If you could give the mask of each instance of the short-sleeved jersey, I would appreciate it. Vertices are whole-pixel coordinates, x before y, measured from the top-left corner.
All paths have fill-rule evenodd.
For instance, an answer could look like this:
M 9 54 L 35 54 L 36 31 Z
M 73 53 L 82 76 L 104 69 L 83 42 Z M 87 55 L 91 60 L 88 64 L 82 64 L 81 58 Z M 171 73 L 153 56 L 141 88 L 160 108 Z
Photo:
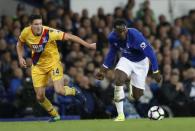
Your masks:
M 21 42 L 28 45 L 27 46 L 31 48 L 32 52 L 32 57 L 33 65 L 35 66 L 39 66 L 44 68 L 48 68 L 60 61 L 60 56 L 58 50 L 56 40 L 63 40 L 65 35 L 65 33 L 61 31 L 45 26 L 43 26 L 43 30 L 41 35 L 39 36 L 35 36 L 32 31 L 30 26 L 29 26 L 25 28 L 24 28 L 19 37 L 20 42 Z

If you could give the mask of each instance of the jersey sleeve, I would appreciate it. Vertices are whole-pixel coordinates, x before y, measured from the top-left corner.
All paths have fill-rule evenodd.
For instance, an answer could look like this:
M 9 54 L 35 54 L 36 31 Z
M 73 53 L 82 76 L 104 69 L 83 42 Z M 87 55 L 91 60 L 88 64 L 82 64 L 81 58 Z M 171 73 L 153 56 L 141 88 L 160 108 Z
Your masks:
M 50 40 L 63 40 L 65 36 L 65 32 L 58 30 L 57 29 L 49 28 L 49 32 Z
M 114 47 L 113 40 L 109 38 L 108 38 L 110 45 L 109 46 L 109 50 L 104 60 L 103 66 L 107 68 L 111 68 L 114 64 L 114 62 L 118 49 L 115 45 Z
M 26 42 L 26 38 L 28 34 L 27 30 L 28 29 L 24 28 L 21 33 L 19 37 L 19 41 L 22 43 L 25 43 Z
M 158 71 L 158 65 L 157 58 L 153 49 L 151 46 L 151 45 L 146 39 L 141 32 L 139 32 L 136 30 L 135 29 L 134 38 L 135 42 L 138 49 L 143 51 L 146 57 L 148 57 L 151 63 L 152 69 L 153 73 L 154 72 Z
M 144 50 L 143 48 L 144 53 L 149 59 L 151 63 L 153 72 L 159 71 L 158 70 L 158 64 L 156 56 L 151 46 L 150 47 L 150 43 Z

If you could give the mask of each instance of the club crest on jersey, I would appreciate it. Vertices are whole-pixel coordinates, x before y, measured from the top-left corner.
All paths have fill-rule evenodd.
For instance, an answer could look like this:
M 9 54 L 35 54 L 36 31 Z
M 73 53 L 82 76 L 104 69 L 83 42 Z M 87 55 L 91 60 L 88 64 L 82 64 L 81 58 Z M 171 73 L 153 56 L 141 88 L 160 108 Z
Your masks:
M 141 48 L 144 49 L 145 49 L 147 45 L 146 44 L 145 42 L 142 42 L 140 45 Z
M 131 54 L 130 50 L 129 52 L 128 49 L 122 48 L 121 48 L 120 46 L 120 51 L 127 54 Z
M 47 37 L 44 37 L 43 39 L 43 43 L 47 43 L 48 41 Z
M 43 49 L 43 45 L 37 44 L 32 44 L 32 48 L 34 52 L 38 53 L 42 52 L 44 48 Z

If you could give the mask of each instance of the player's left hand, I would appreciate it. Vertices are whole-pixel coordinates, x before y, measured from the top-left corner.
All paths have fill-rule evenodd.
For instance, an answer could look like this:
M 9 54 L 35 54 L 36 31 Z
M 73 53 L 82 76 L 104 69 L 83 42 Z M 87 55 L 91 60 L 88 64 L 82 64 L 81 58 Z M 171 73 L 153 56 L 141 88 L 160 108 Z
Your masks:
M 93 43 L 89 45 L 89 49 L 94 49 L 95 51 L 96 47 L 96 43 Z
M 155 73 L 153 73 L 153 77 L 156 81 L 156 82 L 160 83 L 162 78 L 162 77 L 159 71 Z

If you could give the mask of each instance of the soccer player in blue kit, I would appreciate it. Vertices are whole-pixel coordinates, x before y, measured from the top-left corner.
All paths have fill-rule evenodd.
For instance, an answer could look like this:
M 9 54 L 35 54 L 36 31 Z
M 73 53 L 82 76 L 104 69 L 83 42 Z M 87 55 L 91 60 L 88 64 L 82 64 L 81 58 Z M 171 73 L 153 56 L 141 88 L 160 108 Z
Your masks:
M 150 63 L 151 63 L 153 74 L 153 78 L 158 82 L 162 81 L 161 80 L 161 75 L 158 69 L 158 64 L 157 59 L 153 50 L 150 44 L 142 34 L 142 33 L 137 30 L 134 28 L 127 28 L 126 22 L 122 19 L 118 19 L 114 22 L 113 27 L 113 31 L 109 34 L 108 39 L 110 44 L 109 49 L 107 56 L 106 56 L 103 64 L 100 69 L 100 71 L 96 74 L 96 78 L 103 81 L 106 71 L 114 65 L 116 55 L 119 50 L 121 53 L 121 57 L 118 62 L 115 68 L 115 82 L 114 99 L 118 115 L 115 120 L 116 121 L 124 121 L 125 119 L 124 113 L 123 110 L 123 101 L 125 97 L 124 91 L 123 87 L 127 80 L 130 80 L 130 94 L 134 99 L 136 102 L 143 94 L 143 92 L 145 88 L 145 82 L 148 72 Z

